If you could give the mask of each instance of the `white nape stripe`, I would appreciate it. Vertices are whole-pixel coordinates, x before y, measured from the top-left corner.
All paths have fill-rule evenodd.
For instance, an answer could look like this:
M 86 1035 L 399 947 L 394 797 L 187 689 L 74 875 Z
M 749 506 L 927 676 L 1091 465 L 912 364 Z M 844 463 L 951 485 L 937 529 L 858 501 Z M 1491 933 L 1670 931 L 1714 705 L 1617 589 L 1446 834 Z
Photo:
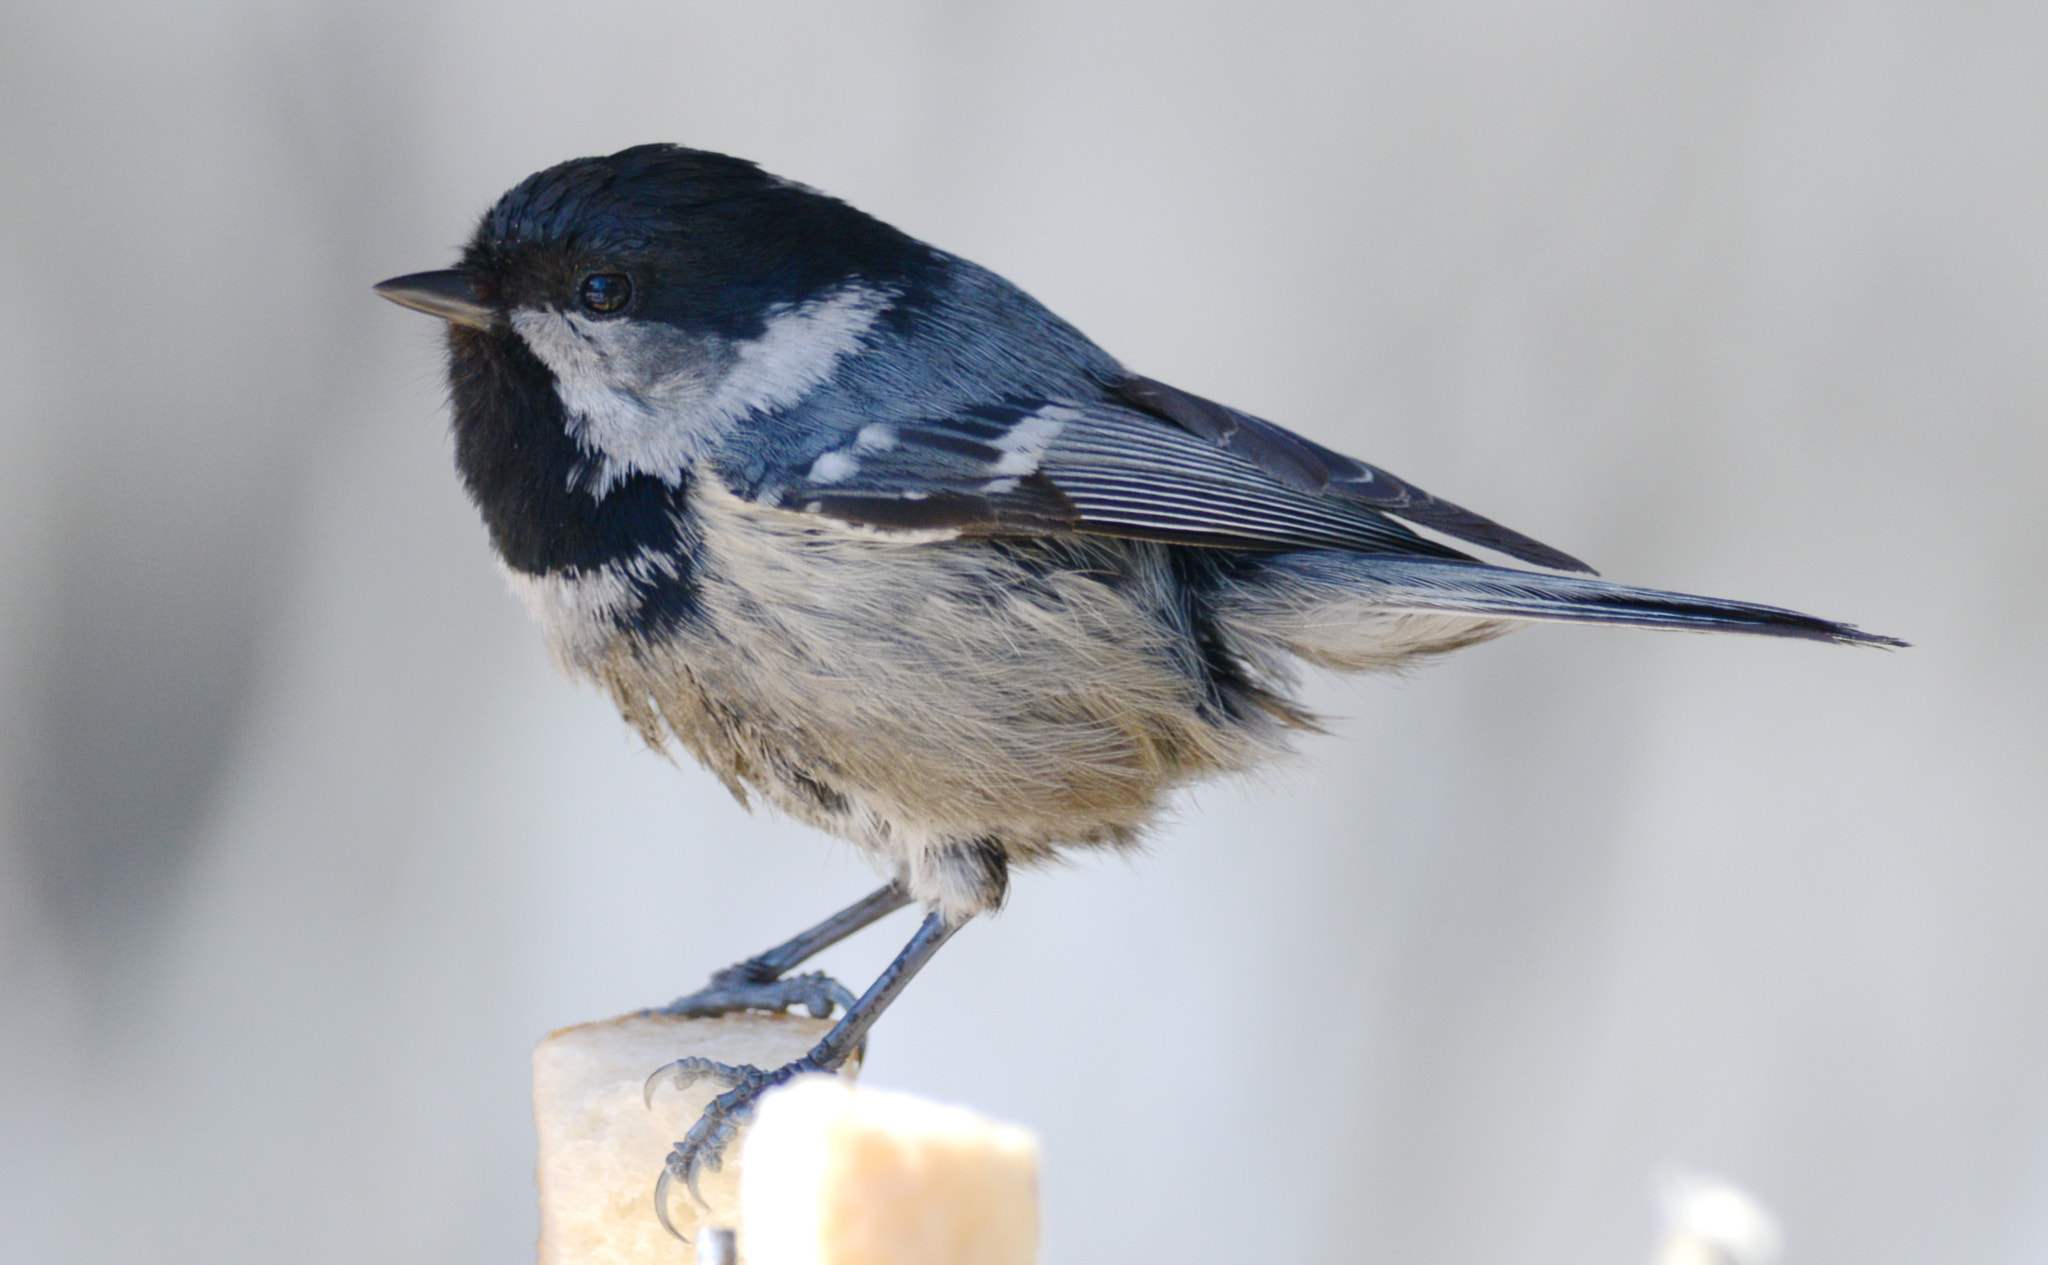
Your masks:
M 710 406 L 730 424 L 751 413 L 789 407 L 829 378 L 840 359 L 858 350 L 878 317 L 892 306 L 893 293 L 853 283 L 823 297 L 769 316 L 762 336 L 736 344 L 737 363 L 719 384 Z

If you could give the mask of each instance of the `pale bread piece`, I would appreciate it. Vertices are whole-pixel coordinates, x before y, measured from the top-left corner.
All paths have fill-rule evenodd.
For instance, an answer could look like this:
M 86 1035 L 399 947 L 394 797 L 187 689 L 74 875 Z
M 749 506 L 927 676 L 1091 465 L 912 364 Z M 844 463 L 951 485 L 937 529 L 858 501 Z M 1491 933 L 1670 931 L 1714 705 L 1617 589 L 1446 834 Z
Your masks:
M 806 1054 L 833 1022 L 796 1016 L 744 1013 L 715 1018 L 685 1019 L 661 1014 L 634 1015 L 563 1029 L 544 1039 L 534 1052 L 534 1108 L 539 1141 L 537 1176 L 541 1205 L 540 1265 L 690 1265 L 694 1249 L 672 1238 L 656 1219 L 652 1195 L 666 1155 L 697 1120 L 706 1102 L 725 1087 L 704 1080 L 679 1092 L 665 1079 L 657 1084 L 651 1111 L 642 1096 L 649 1073 L 688 1055 L 772 1070 Z M 701 1225 L 735 1225 L 738 1215 L 735 1172 L 738 1146 L 728 1148 L 723 1171 L 705 1175 L 700 1187 L 712 1210 L 702 1211 L 679 1182 L 673 1185 L 668 1212 L 678 1231 L 695 1240 Z
M 765 1096 L 742 1152 L 740 1251 L 748 1265 L 1032 1265 L 1038 1246 L 1037 1139 L 1029 1130 L 908 1094 L 855 1087 L 828 1077 L 805 1077 Z

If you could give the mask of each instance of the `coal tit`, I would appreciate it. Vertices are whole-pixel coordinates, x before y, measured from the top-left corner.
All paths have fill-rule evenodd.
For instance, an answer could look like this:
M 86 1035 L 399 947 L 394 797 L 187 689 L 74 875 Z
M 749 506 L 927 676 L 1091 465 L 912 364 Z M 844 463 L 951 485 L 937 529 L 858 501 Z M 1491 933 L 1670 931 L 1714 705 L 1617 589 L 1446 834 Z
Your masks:
M 651 745 L 689 750 L 745 802 L 752 795 L 868 851 L 893 879 L 864 901 L 674 1003 L 680 1013 L 845 1006 L 844 1018 L 804 1060 L 768 1071 L 684 1060 L 663 1072 L 728 1085 L 671 1156 L 659 1192 L 714 1165 L 759 1091 L 801 1071 L 838 1068 L 908 980 L 962 922 L 1002 904 L 1010 872 L 1072 849 L 1129 846 L 1178 787 L 1270 762 L 1312 718 L 1288 695 L 1297 662 L 1345 672 L 1382 669 L 1486 640 L 1530 619 L 1902 644 L 1785 609 L 1617 586 L 1567 555 L 1273 424 L 1133 373 L 1014 285 L 821 193 L 727 156 L 661 144 L 561 164 L 525 179 L 486 213 L 456 268 L 384 281 L 379 294 L 446 320 L 456 462 L 504 568 L 564 671 L 599 685 Z M 930 910 L 912 942 L 864 996 L 792 968 L 814 953 L 912 901 Z M 1539 570 L 1488 565 L 1445 540 L 1502 554 Z

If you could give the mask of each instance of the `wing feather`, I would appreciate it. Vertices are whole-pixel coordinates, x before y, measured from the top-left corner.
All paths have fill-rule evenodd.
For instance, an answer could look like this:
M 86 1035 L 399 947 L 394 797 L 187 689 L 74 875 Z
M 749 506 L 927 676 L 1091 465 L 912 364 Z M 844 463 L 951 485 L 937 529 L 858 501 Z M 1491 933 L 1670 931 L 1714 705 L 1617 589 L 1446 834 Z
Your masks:
M 1543 566 L 1584 571 L 1584 564 L 1370 467 L 1255 418 L 1143 378 L 1126 378 L 1094 399 L 1013 398 L 961 408 L 952 414 L 866 426 L 811 462 L 806 473 L 772 481 L 760 493 L 770 503 L 884 531 L 949 531 L 982 536 L 1076 533 L 1113 535 L 1268 551 L 1310 548 L 1455 559 L 1468 555 L 1416 533 L 1409 522 Z
M 1580 560 L 1447 501 L 1443 501 L 1385 471 L 1330 450 L 1264 420 L 1148 378 L 1132 375 L 1111 386 L 1112 395 L 1240 456 L 1276 480 L 1294 488 L 1369 507 L 1538 566 L 1592 574 L 1593 570 Z

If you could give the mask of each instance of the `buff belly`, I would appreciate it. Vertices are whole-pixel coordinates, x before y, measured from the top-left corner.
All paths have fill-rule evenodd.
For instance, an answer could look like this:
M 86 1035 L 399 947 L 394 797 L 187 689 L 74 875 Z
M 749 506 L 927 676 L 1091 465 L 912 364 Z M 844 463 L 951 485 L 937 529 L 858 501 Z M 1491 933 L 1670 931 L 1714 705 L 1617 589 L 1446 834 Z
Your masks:
M 945 874 L 947 853 L 996 845 L 1010 864 L 1043 861 L 1061 847 L 1131 843 L 1171 790 L 1206 775 L 1249 768 L 1281 752 L 1279 710 L 1264 724 L 1219 715 L 1190 631 L 1181 625 L 1162 547 L 1127 541 L 1012 547 L 966 540 L 892 538 L 842 529 L 803 515 L 751 506 L 714 487 L 693 497 L 695 552 L 688 565 L 700 614 L 651 638 L 622 627 L 615 613 L 631 594 L 630 575 L 515 579 L 565 669 L 599 683 L 653 745 L 684 747 L 745 801 L 750 790 L 797 818 L 853 842 L 907 875 L 917 896 L 957 908 L 957 876 Z M 640 560 L 639 572 L 659 575 L 661 560 Z

